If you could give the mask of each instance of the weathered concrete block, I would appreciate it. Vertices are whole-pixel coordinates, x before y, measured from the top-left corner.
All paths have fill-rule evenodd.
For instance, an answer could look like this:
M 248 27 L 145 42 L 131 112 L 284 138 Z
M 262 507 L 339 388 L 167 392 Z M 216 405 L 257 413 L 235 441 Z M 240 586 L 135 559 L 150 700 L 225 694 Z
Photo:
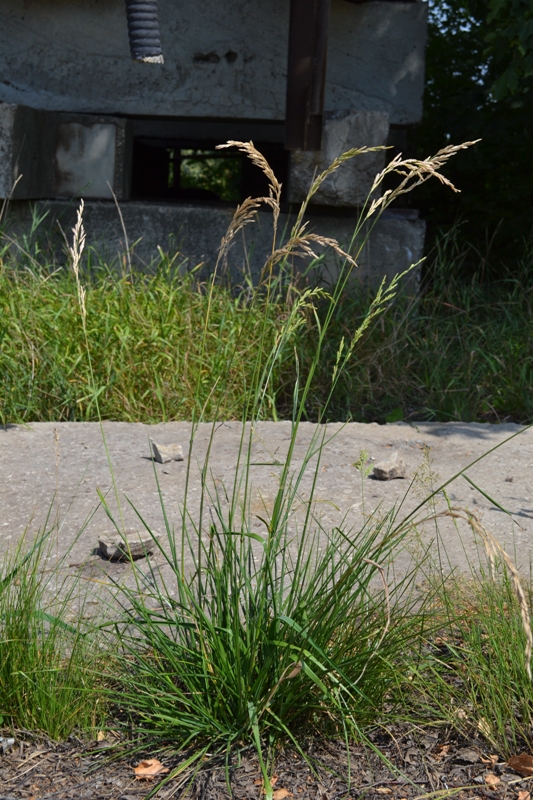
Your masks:
M 365 2 L 355 5 L 345 0 L 332 0 L 328 58 L 328 77 L 326 85 L 325 109 L 354 109 L 380 110 L 388 113 L 391 124 L 404 125 L 416 123 L 422 119 L 428 6 L 428 2 Z
M 0 197 L 4 198 L 8 196 L 14 182 L 13 167 L 13 130 L 16 105 L 0 103 Z
M 323 144 L 321 152 L 309 152 L 297 151 L 291 154 L 289 193 L 291 202 L 302 202 L 306 196 L 314 178 L 328 167 L 337 157 L 351 149 L 366 146 L 381 146 L 386 145 L 389 129 L 389 120 L 386 112 L 360 110 L 349 112 L 331 112 L 327 115 L 324 123 Z M 327 177 L 311 200 L 311 204 L 342 206 L 361 207 L 367 198 L 375 177 L 385 167 L 385 150 L 371 153 L 359 155 L 345 162 L 333 173 Z
M 158 444 L 150 437 L 151 448 L 153 456 L 153 459 L 159 463 L 167 463 L 173 461 L 184 461 L 183 449 L 182 446 L 176 443 L 172 443 L 167 445 Z
M 0 198 L 12 196 L 16 198 L 40 198 L 52 196 L 53 171 L 54 167 L 53 160 L 54 151 L 53 142 L 56 118 L 54 113 L 16 105 L 0 103 Z
M 138 241 L 132 254 L 132 261 L 136 268 L 149 270 L 159 258 L 158 247 L 173 255 L 179 250 L 176 266 L 182 264 L 183 269 L 190 269 L 203 262 L 206 275 L 213 269 L 221 239 L 230 224 L 233 214 L 231 209 L 196 205 L 132 202 L 122 204 L 121 210 L 130 241 Z M 336 238 L 344 248 L 357 255 L 358 268 L 353 272 L 353 281 L 376 284 L 385 276 L 392 277 L 420 260 L 423 254 L 425 223 L 416 218 L 416 213 L 389 210 L 371 227 L 367 224 L 361 232 L 358 241 L 352 241 L 358 214 L 352 212 L 342 215 L 312 212 L 308 214 L 309 231 Z M 228 265 L 234 283 L 242 283 L 244 274 L 257 279 L 272 246 L 272 215 L 266 212 L 259 214 L 255 223 L 246 227 L 229 254 Z M 121 265 L 125 247 L 121 223 L 113 203 L 88 201 L 85 207 L 84 221 L 88 242 L 107 260 Z M 48 212 L 45 236 L 54 230 L 54 221 L 58 219 L 63 230 L 71 230 L 76 220 L 76 205 L 65 201 L 34 203 L 38 215 Z M 310 282 L 329 284 L 336 280 L 340 267 L 339 257 L 331 251 L 320 251 L 325 257 L 312 271 Z M 27 232 L 31 221 L 31 210 L 28 203 L 11 203 L 8 224 L 12 234 Z M 289 231 L 296 218 L 285 213 L 280 215 L 279 231 Z M 59 228 L 56 225 L 58 253 L 62 253 L 64 244 Z M 307 263 L 295 260 L 295 269 L 303 272 Z M 416 286 L 417 271 L 411 274 L 411 285 Z M 358 254 L 361 242 L 368 235 L 365 248 Z
M 290 3 L 286 0 L 267 0 L 250 3 L 239 0 L 202 0 L 159 0 L 159 15 L 165 64 L 147 65 L 131 62 L 124 3 L 117 0 L 23 0 L 2 0 L 0 11 L 0 101 L 59 111 L 150 116 L 217 117 L 232 119 L 284 120 Z M 422 115 L 427 2 L 369 2 L 355 5 L 344 0 L 332 0 L 325 108 L 347 110 L 358 108 L 388 112 L 392 124 L 416 123 Z
M 54 142 L 54 183 L 52 196 L 61 197 L 83 196 L 84 198 L 111 199 L 114 193 L 118 199 L 128 199 L 130 194 L 132 132 L 131 123 L 124 119 L 98 115 L 58 114 Z
M 82 195 L 88 198 L 111 199 L 113 190 L 120 200 L 129 196 L 130 173 L 131 125 L 127 120 L 103 116 L 58 113 L 17 105 L 0 103 L 0 199 L 11 195 L 15 199 L 36 199 Z
M 373 469 L 372 476 L 374 478 L 381 481 L 385 481 L 397 479 L 402 479 L 406 477 L 406 465 L 404 461 L 396 450 L 390 458 L 375 465 Z

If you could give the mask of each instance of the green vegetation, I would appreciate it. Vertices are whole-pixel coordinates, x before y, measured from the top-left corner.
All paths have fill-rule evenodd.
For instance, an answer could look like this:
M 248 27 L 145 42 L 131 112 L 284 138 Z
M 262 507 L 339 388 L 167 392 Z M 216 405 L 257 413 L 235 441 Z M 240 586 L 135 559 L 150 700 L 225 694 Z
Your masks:
M 289 514 L 297 502 L 298 479 L 282 487 L 267 532 L 250 534 L 247 514 L 238 518 L 237 503 L 225 514 L 220 506 L 207 538 L 184 533 L 186 570 L 169 529 L 165 552 L 171 578 L 161 581 L 154 591 L 125 591 L 129 610 L 118 626 L 113 650 L 119 652 L 120 709 L 152 743 L 177 742 L 184 749 L 194 743 L 195 759 L 227 753 L 245 741 L 256 744 L 267 785 L 268 775 L 262 756 L 263 744 L 271 746 L 288 739 L 298 750 L 305 731 L 316 730 L 338 737 L 364 738 L 364 728 L 377 720 L 406 663 L 416 659 L 424 613 L 413 613 L 405 594 L 412 575 L 389 591 L 381 585 L 381 565 L 386 565 L 403 537 L 395 528 L 393 513 L 353 533 L 321 531 L 311 512 L 295 538 L 287 529 Z M 306 461 L 321 443 L 316 440 Z
M 493 750 L 506 758 L 520 751 L 524 745 L 531 747 L 533 716 L 533 687 L 525 669 L 524 654 L 526 639 L 520 617 L 520 609 L 511 580 L 506 574 L 497 571 L 495 579 L 482 570 L 473 580 L 449 577 L 437 592 L 432 616 L 435 622 L 440 615 L 444 623 L 438 635 L 429 642 L 424 660 L 414 674 L 410 691 L 414 691 L 423 724 L 445 725 L 460 735 L 467 737 L 477 730 Z M 531 590 L 526 604 L 531 612 Z
M 238 201 L 240 196 L 241 162 L 239 158 L 223 157 L 214 151 L 192 150 L 181 150 L 180 173 L 180 185 L 182 189 L 194 188 L 211 192 L 221 200 L 226 201 Z
M 431 263 L 432 283 L 417 299 L 400 297 L 369 327 L 340 376 L 328 407 L 329 419 L 384 422 L 390 420 L 533 421 L 533 341 L 531 334 L 533 271 L 533 249 L 513 272 L 490 283 L 461 277 L 462 264 L 468 255 L 452 233 L 442 238 Z M 202 409 L 204 418 L 242 418 L 257 362 L 270 353 L 301 290 L 288 291 L 280 284 L 272 294 L 243 292 L 236 294 L 223 285 L 206 286 L 195 274 L 181 275 L 164 258 L 153 276 L 139 274 L 122 277 L 103 267 L 94 267 L 87 282 L 87 322 L 100 415 L 107 419 L 150 422 L 189 419 Z M 74 276 L 67 269 L 52 270 L 41 255 L 30 271 L 19 268 L 6 253 L 0 265 L 0 371 L 3 389 L 0 399 L 0 423 L 97 419 Z M 291 418 L 295 376 L 293 346 L 298 354 L 300 377 L 307 377 L 318 342 L 314 311 L 300 307 L 301 323 L 273 364 L 261 417 L 266 418 Z M 366 316 L 373 298 L 347 289 L 338 297 L 304 412 L 313 421 L 325 406 L 340 343 Z M 323 322 L 331 307 L 326 297 L 315 301 L 317 315 Z M 222 380 L 224 393 L 212 390 Z
M 240 417 L 261 337 L 265 349 L 272 349 L 284 308 L 273 302 L 250 305 L 223 287 L 214 287 L 209 295 L 193 274 L 185 277 L 170 273 L 164 262 L 153 276 L 118 277 L 105 270 L 95 272 L 86 283 L 87 323 L 98 402 L 102 416 L 108 419 L 151 422 L 191 418 L 194 410 L 204 409 L 205 418 L 213 419 L 217 402 L 211 390 L 223 378 L 229 384 L 218 411 L 227 418 Z M 43 420 L 93 420 L 98 419 L 74 278 L 67 269 L 50 274 L 48 269 L 26 272 L 4 262 L 0 269 L 0 372 L 4 391 L 0 400 L 0 422 L 20 422 Z
M 475 149 L 461 153 L 449 166 L 445 174 L 462 190 L 460 194 L 447 193 L 435 182 L 427 183 L 413 198 L 413 204 L 428 222 L 428 241 L 434 242 L 442 231 L 448 231 L 460 220 L 461 242 L 474 244 L 462 266 L 462 274 L 477 275 L 478 280 L 497 279 L 505 269 L 516 276 L 515 270 L 524 254 L 524 240 L 529 241 L 533 225 L 531 210 L 533 203 L 530 156 L 533 146 L 533 8 L 529 0 L 429 0 L 429 21 L 423 120 L 411 133 L 409 148 L 402 144 L 399 149 L 424 157 L 426 152 L 434 152 L 449 142 L 481 138 Z
M 343 372 L 329 408 L 332 419 L 353 419 L 357 421 L 378 421 L 419 420 L 496 422 L 509 421 L 528 423 L 533 422 L 533 343 L 531 322 L 533 313 L 533 247 L 513 271 L 489 282 L 480 282 L 476 276 L 461 277 L 462 265 L 468 256 L 453 232 L 440 239 L 430 267 L 432 281 L 418 298 L 397 300 L 380 319 L 375 321 L 359 344 L 352 364 Z M 323 388 L 340 340 L 353 320 L 361 319 L 366 307 L 361 298 L 345 295 L 336 307 L 326 347 L 308 409 L 311 418 L 315 418 L 324 397 Z M 306 365 L 306 349 L 313 338 L 312 331 L 298 340 L 302 365 Z
M 0 561 L 0 725 L 45 732 L 55 739 L 65 739 L 75 731 L 94 731 L 105 719 L 105 704 L 102 681 L 96 670 L 97 652 L 94 646 L 95 637 L 87 638 L 83 622 L 78 620 L 83 614 L 83 597 L 79 597 L 80 587 L 75 581 L 68 585 L 61 577 L 61 564 L 53 570 L 46 570 L 47 559 L 52 555 L 52 542 L 57 532 L 51 524 L 27 548 L 23 539 L 13 552 L 4 547 Z M 73 605 L 77 605 L 76 622 L 72 623 L 69 617 Z
M 262 529 L 252 528 L 251 508 L 255 493 L 251 470 L 252 426 L 245 426 L 234 474 L 222 485 L 213 484 L 208 443 L 198 515 L 188 505 L 191 462 L 185 465 L 185 497 L 177 530 L 169 525 L 158 486 L 167 537 L 153 540 L 161 568 L 147 558 L 128 566 L 127 581 L 111 584 L 105 621 L 83 622 L 82 574 L 68 587 L 47 548 L 57 531 L 50 525 L 34 545 L 0 557 L 0 709 L 5 727 L 29 727 L 59 738 L 75 729 L 85 734 L 104 724 L 129 736 L 129 748 L 173 748 L 185 755 L 178 771 L 199 770 L 213 757 L 226 757 L 244 747 L 254 747 L 260 760 L 266 799 L 273 800 L 269 757 L 283 741 L 300 750 L 310 732 L 365 741 L 369 727 L 397 720 L 451 725 L 462 732 L 475 729 L 501 752 L 522 742 L 531 745 L 531 688 L 526 678 L 531 660 L 530 604 L 511 561 L 477 519 L 460 508 L 443 512 L 470 525 L 492 556 L 501 556 L 509 575 L 463 584 L 435 579 L 429 592 L 417 592 L 415 583 L 425 563 L 395 581 L 394 556 L 424 519 L 438 526 L 431 495 L 403 520 L 399 508 L 369 516 L 360 530 L 323 530 L 312 497 L 302 499 L 302 477 L 310 474 L 316 487 L 326 429 L 318 425 L 301 463 L 294 462 L 298 426 L 306 415 L 323 420 L 341 408 L 346 417 L 373 403 L 380 369 L 388 375 L 402 375 L 403 396 L 391 382 L 381 390 L 381 412 L 406 416 L 422 381 L 413 364 L 419 359 L 428 374 L 417 413 L 430 417 L 438 400 L 437 374 L 442 392 L 450 385 L 450 352 L 461 358 L 484 324 L 493 332 L 495 315 L 520 344 L 515 319 L 529 314 L 529 294 L 515 282 L 502 282 L 489 314 L 481 303 L 484 288 L 451 280 L 446 270 L 454 240 L 444 242 L 432 290 L 417 302 L 398 296 L 398 276 L 367 300 L 353 298 L 348 289 L 354 261 L 333 242 L 305 232 L 305 204 L 286 244 L 271 251 L 259 286 L 237 296 L 212 278 L 202 285 L 197 275 L 179 276 L 165 260 L 153 276 L 115 276 L 103 270 L 82 271 L 85 242 L 82 205 L 68 251 L 72 272 L 53 272 L 44 265 L 12 263 L 6 249 L 1 270 L 3 419 L 9 422 L 33 419 L 189 419 L 214 423 L 229 415 L 252 421 L 284 412 L 293 421 L 287 452 L 279 468 L 275 496 L 260 518 Z M 329 292 L 288 284 L 286 264 L 293 254 L 319 246 L 332 246 L 345 262 L 338 282 Z M 445 417 L 485 413 L 486 391 L 453 398 L 454 383 L 438 407 Z M 407 170 L 413 182 L 430 177 L 446 158 L 388 166 L 378 179 L 397 169 Z M 270 180 L 269 205 L 277 215 L 281 186 L 253 145 L 239 145 Z M 239 208 L 221 250 L 255 214 L 257 205 L 252 200 Z M 458 389 L 470 388 L 479 362 L 470 359 L 468 370 L 458 368 Z M 358 228 L 386 203 L 386 198 L 363 212 Z M 364 486 L 367 459 L 363 452 L 357 465 Z M 99 496 L 119 535 L 123 527 Z M 356 402 L 357 379 L 364 388 Z M 497 413 L 492 392 L 489 413 Z

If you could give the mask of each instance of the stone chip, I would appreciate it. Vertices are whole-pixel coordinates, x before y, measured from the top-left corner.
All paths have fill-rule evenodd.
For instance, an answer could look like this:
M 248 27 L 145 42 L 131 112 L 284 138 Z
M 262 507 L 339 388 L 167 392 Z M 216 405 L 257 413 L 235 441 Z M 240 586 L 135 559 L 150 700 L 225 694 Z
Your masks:
M 397 479 L 402 479 L 406 477 L 406 464 L 397 451 L 395 451 L 389 459 L 382 461 L 375 465 L 372 474 L 372 478 L 383 481 Z
M 142 532 L 133 532 L 127 533 L 123 536 L 117 533 L 101 534 L 99 537 L 99 545 L 98 552 L 101 557 L 107 560 L 114 561 L 124 561 L 135 560 L 150 555 L 156 548 L 156 540 L 160 539 L 160 534 L 155 532 L 149 533 L 144 531 Z
M 184 459 L 183 450 L 181 445 L 173 443 L 167 445 L 157 444 L 154 440 L 150 438 L 151 447 L 154 460 L 160 463 L 166 463 L 172 461 L 183 461 Z

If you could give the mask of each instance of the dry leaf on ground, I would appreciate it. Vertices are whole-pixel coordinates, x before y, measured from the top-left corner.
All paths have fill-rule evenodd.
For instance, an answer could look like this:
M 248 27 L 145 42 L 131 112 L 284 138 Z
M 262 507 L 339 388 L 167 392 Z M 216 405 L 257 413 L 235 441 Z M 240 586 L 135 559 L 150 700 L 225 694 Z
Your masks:
M 533 757 L 528 754 L 524 753 L 520 755 L 511 757 L 508 761 L 507 764 L 518 773 L 524 777 L 528 777 L 533 776 Z
M 377 787 L 375 790 L 376 793 L 385 795 L 386 794 L 391 794 L 392 790 L 390 788 L 386 787 Z
M 284 800 L 284 798 L 288 797 L 292 797 L 292 793 L 288 791 L 288 790 L 284 788 L 281 788 L 274 791 L 272 797 L 273 795 L 273 800 Z
M 153 758 L 151 759 L 147 759 L 139 763 L 134 769 L 136 779 L 139 780 L 145 779 L 150 780 L 159 775 L 169 772 L 169 769 L 164 767 L 164 765 L 157 759 Z
M 492 773 L 487 773 L 484 778 L 485 782 L 488 786 L 495 786 L 501 783 L 501 779 L 499 777 Z
M 489 764 L 493 766 L 497 763 L 499 759 L 498 755 L 494 754 L 489 754 L 487 758 L 481 757 L 481 759 L 482 763 Z
M 434 760 L 438 761 L 445 757 L 448 753 L 451 747 L 451 744 L 442 744 L 437 746 L 433 754 L 432 753 Z
M 517 800 L 530 800 L 530 792 L 526 790 L 522 790 L 520 791 L 519 791 L 517 796 Z

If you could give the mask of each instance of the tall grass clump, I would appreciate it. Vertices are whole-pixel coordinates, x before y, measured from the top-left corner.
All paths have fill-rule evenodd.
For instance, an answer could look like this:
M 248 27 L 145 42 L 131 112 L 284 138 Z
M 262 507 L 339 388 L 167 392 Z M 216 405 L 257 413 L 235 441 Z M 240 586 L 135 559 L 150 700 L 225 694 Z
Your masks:
M 533 421 L 533 340 L 527 333 L 533 311 L 533 250 L 530 243 L 525 249 L 522 261 L 497 278 L 481 281 L 479 275 L 463 277 L 462 265 L 468 254 L 466 246 L 458 244 L 458 229 L 443 233 L 426 261 L 422 289 L 418 294 L 401 293 L 386 314 L 376 319 L 358 345 L 357 356 L 343 372 L 329 406 L 332 419 L 370 422 L 433 420 L 437 421 L 494 422 L 511 421 L 528 424 Z M 327 378 L 341 339 L 348 334 L 349 320 L 363 320 L 372 298 L 368 292 L 345 292 L 335 309 L 319 367 L 316 373 L 306 410 L 309 419 L 316 420 L 327 393 Z M 298 352 L 303 371 L 312 360 L 317 333 L 313 325 L 309 325 L 298 339 Z M 290 382 L 286 381 L 278 393 L 278 411 L 282 417 L 291 404 Z M 319 318 L 329 312 L 325 302 L 318 307 Z
M 4 550 L 0 556 L 0 726 L 43 733 L 56 740 L 64 739 L 74 732 L 87 733 L 100 725 L 105 717 L 105 702 L 95 670 L 97 660 L 96 651 L 81 622 L 73 623 L 70 618 L 71 606 L 79 607 L 76 583 L 68 586 L 60 581 L 61 571 L 44 569 L 51 552 L 53 528 L 38 535 L 33 545 L 27 546 L 24 538 L 14 550 Z
M 296 257 L 315 258 L 319 248 L 332 248 L 343 261 L 340 278 L 330 293 L 311 287 L 298 291 L 270 346 L 268 320 L 260 327 L 259 346 L 244 399 L 242 435 L 235 469 L 221 490 L 210 481 L 210 443 L 202 469 L 202 492 L 199 515 L 193 515 L 187 504 L 195 426 L 204 419 L 205 407 L 195 406 L 180 531 L 167 524 L 164 546 L 154 537 L 154 544 L 164 561 L 164 569 L 136 566 L 137 589 L 122 588 L 123 618 L 115 623 L 115 640 L 122 665 L 120 707 L 133 729 L 164 745 L 170 742 L 190 753 L 180 768 L 201 764 L 205 756 L 225 755 L 228 764 L 234 749 L 252 744 L 258 752 L 267 799 L 273 797 L 267 761 L 270 746 L 285 738 L 299 749 L 307 733 L 327 730 L 346 739 L 362 734 L 363 726 L 377 719 L 387 696 L 401 676 L 405 657 L 413 658 L 422 615 L 410 614 L 408 578 L 388 589 L 386 568 L 407 530 L 396 523 L 394 512 L 355 531 L 323 530 L 311 499 L 300 496 L 303 477 L 310 472 L 316 482 L 326 433 L 318 427 L 299 468 L 294 465 L 295 443 L 336 308 L 356 265 L 359 252 L 344 252 L 336 241 L 306 230 L 306 206 L 324 179 L 346 160 L 367 151 L 364 147 L 345 154 L 316 178 L 285 243 L 277 240 L 281 187 L 267 162 L 251 143 L 227 142 L 245 152 L 269 179 L 269 196 L 246 200 L 238 209 L 221 246 L 215 272 L 206 290 L 206 315 L 200 338 L 201 353 L 208 348 L 211 309 L 217 295 L 217 272 L 223 269 L 238 231 L 253 222 L 260 204 L 271 208 L 274 219 L 274 239 L 248 312 L 286 291 Z M 251 504 L 254 490 L 251 452 L 255 421 L 265 415 L 273 372 L 290 351 L 295 337 L 310 318 L 317 324 L 316 346 L 306 372 L 300 376 L 297 358 L 291 411 L 292 429 L 287 452 L 280 463 L 275 498 L 260 518 L 264 533 L 252 533 Z M 353 240 L 397 197 L 434 175 L 447 183 L 438 171 L 459 148 L 450 147 L 424 162 L 396 159 L 375 179 L 374 191 L 391 172 L 399 178 L 398 187 L 372 199 L 363 210 Z M 338 347 L 320 417 L 327 415 L 329 402 L 363 332 L 394 298 L 401 276 L 380 285 L 365 316 L 343 338 Z M 211 385 L 215 420 L 223 418 L 225 393 L 231 392 L 231 368 L 239 352 L 220 343 L 227 369 Z M 302 509 L 294 537 L 288 527 L 298 508 Z M 76 270 L 83 321 L 88 314 Z M 319 321 L 317 303 L 326 302 L 326 313 Z M 81 214 L 73 237 L 80 237 Z M 89 353 L 91 337 L 86 329 Z
M 411 715 L 418 723 L 446 728 L 463 737 L 479 736 L 491 750 L 506 758 L 533 746 L 533 687 L 524 658 L 526 642 L 520 604 L 512 578 L 499 562 L 494 576 L 483 570 L 469 576 L 449 576 L 436 592 L 432 615 L 438 634 L 428 643 L 424 657 L 415 671 L 407 699 Z M 527 609 L 531 615 L 531 591 L 527 595 Z
M 93 265 L 89 279 L 84 280 L 94 380 L 101 414 L 107 419 L 151 422 L 191 418 L 195 406 L 203 407 L 206 420 L 214 417 L 211 385 L 225 375 L 229 353 L 234 353 L 228 387 L 221 410 L 226 418 L 239 418 L 260 343 L 265 348 L 272 349 L 285 307 L 280 298 L 271 298 L 268 303 L 257 302 L 251 310 L 245 292 L 235 295 L 226 285 L 213 286 L 209 298 L 196 273 L 180 274 L 163 255 L 155 273 L 123 275 L 102 265 Z M 76 281 L 71 271 L 40 265 L 25 270 L 5 256 L 0 262 L 0 370 L 4 390 L 0 398 L 0 424 L 36 421 L 94 421 L 98 419 L 77 298 Z M 276 411 L 272 401 L 265 409 L 266 417 Z M 272 377 L 272 394 L 279 369 L 278 365 Z

